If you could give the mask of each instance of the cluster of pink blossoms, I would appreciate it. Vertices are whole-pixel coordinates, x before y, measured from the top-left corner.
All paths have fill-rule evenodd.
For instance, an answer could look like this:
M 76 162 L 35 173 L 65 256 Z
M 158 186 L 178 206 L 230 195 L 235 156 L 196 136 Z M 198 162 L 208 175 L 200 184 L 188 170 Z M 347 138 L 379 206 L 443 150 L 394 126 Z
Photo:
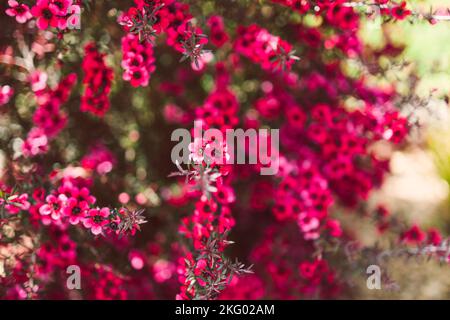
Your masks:
M 265 267 L 256 274 L 269 274 L 277 289 L 270 293 L 283 292 L 276 298 L 291 299 L 300 295 L 311 296 L 321 290 L 320 296 L 329 297 L 336 295 L 340 291 L 334 272 L 324 259 L 311 261 L 307 255 L 293 258 L 281 252 L 293 252 L 288 248 L 298 247 L 298 239 L 294 235 L 284 236 L 280 233 L 295 224 L 306 251 L 313 248 L 316 242 L 345 236 L 338 220 L 330 218 L 329 213 L 332 204 L 354 207 L 362 200 L 366 200 L 373 189 L 380 185 L 388 169 L 387 162 L 377 157 L 369 148 L 374 142 L 382 140 L 397 144 L 403 143 L 408 131 L 407 119 L 401 115 L 391 103 L 393 91 L 367 87 L 363 80 L 354 81 L 346 77 L 335 63 L 325 64 L 321 70 L 312 70 L 300 79 L 290 72 L 277 77 L 273 74 L 261 86 L 264 95 L 253 102 L 257 113 L 252 115 L 249 125 L 258 127 L 264 123 L 281 127 L 281 143 L 283 151 L 280 160 L 280 183 L 275 187 L 263 180 L 255 183 L 250 202 L 254 210 L 261 211 L 271 205 L 271 201 L 260 201 L 260 193 L 271 194 L 275 200 L 272 207 L 273 216 L 281 223 L 278 228 L 269 228 L 265 234 L 261 245 L 254 250 L 252 261 Z M 358 23 L 358 16 L 349 7 L 339 7 L 327 12 L 326 20 L 329 25 L 341 27 L 333 35 L 326 36 L 314 28 L 292 27 L 299 39 L 310 44 L 303 54 L 311 61 L 317 61 L 318 48 L 340 51 L 350 57 L 360 53 L 361 45 L 355 33 Z M 256 35 L 262 29 L 256 26 L 244 27 L 235 42 L 236 50 L 256 63 L 260 63 L 265 47 Z M 366 104 L 356 111 L 350 111 L 340 103 L 340 95 L 355 94 Z M 266 32 L 262 32 L 262 39 L 271 39 Z M 261 54 L 252 56 L 253 51 Z M 237 287 L 242 290 L 241 284 L 237 283 Z M 263 67 L 267 72 L 273 69 Z M 284 243 L 280 248 L 278 242 Z
M 223 46 L 225 43 L 229 41 L 229 36 L 226 31 L 222 17 L 215 15 L 209 18 L 207 23 L 210 29 L 210 33 L 209 40 L 210 38 L 212 44 L 219 48 Z
M 201 154 L 197 153 L 200 149 L 190 146 L 191 152 L 190 158 L 196 166 L 195 170 L 201 175 L 208 175 L 207 171 L 211 168 L 216 169 L 210 174 L 218 177 L 206 187 L 211 192 L 195 191 L 190 193 L 189 197 L 196 198 L 194 213 L 181 219 L 181 224 L 178 230 L 192 245 L 185 257 L 179 259 L 178 276 L 181 286 L 177 299 L 208 298 L 214 297 L 216 293 L 207 291 L 207 285 L 214 283 L 220 286 L 220 290 L 225 288 L 224 284 L 232 277 L 231 271 L 224 266 L 227 262 L 219 256 L 225 249 L 229 243 L 224 236 L 228 233 L 235 224 L 235 220 L 232 216 L 230 207 L 235 200 L 234 192 L 230 185 L 229 168 L 215 163 L 214 157 L 210 157 L 208 162 L 205 149 Z M 194 188 L 199 187 L 198 183 L 207 177 L 202 176 L 198 181 L 193 181 L 188 187 Z M 224 273 L 216 273 L 217 268 L 223 268 Z M 206 148 L 210 145 L 206 143 Z
M 386 163 L 379 161 L 367 153 L 368 137 L 373 141 L 383 139 L 397 143 L 401 142 L 407 133 L 406 119 L 389 107 L 382 113 L 374 112 L 370 103 L 363 111 L 349 112 L 343 107 L 332 107 L 337 101 L 337 88 L 344 92 L 354 87 L 367 102 L 374 98 L 374 103 L 383 103 L 389 98 L 388 94 L 367 89 L 362 83 L 351 84 L 338 70 L 336 65 L 330 65 L 322 72 L 312 72 L 301 80 L 289 73 L 262 83 L 264 95 L 255 101 L 256 116 L 248 116 L 246 126 L 258 128 L 263 120 L 277 123 L 282 115 L 287 115 L 281 130 L 281 142 L 289 159 L 282 157 L 280 172 L 282 180 L 275 189 L 262 183 L 255 184 L 254 199 L 260 199 L 260 193 L 265 191 L 276 199 L 273 209 L 274 216 L 285 226 L 294 221 L 304 241 L 342 237 L 343 233 L 339 221 L 329 217 L 328 211 L 337 198 L 345 204 L 353 206 L 361 199 L 366 199 L 371 189 L 380 183 L 383 173 L 387 171 Z M 227 86 L 229 79 L 222 63 L 217 63 L 216 89 L 207 98 L 204 104 L 196 110 L 196 119 L 200 119 L 206 128 L 214 127 L 223 130 L 237 126 L 237 101 Z M 243 27 L 235 42 L 235 47 L 239 53 L 262 65 L 264 70 L 272 71 L 278 68 L 272 64 L 274 53 L 264 55 L 270 41 L 278 43 L 279 39 L 261 28 L 255 25 L 248 27 Z M 300 259 L 297 264 L 302 271 L 294 274 L 304 280 L 297 282 L 301 293 L 308 295 L 324 283 L 330 288 L 326 294 L 332 295 L 338 292 L 333 272 L 324 260 L 310 262 L 306 259 Z M 315 29 L 297 29 L 299 38 L 305 38 L 313 44 L 307 54 L 311 54 L 322 44 L 340 50 L 349 55 L 353 55 L 360 50 L 359 42 L 355 41 L 353 29 L 349 24 L 347 30 L 328 39 L 323 39 L 321 33 L 314 33 Z M 182 270 L 184 275 L 190 271 L 200 275 L 209 264 L 202 262 L 197 268 L 197 261 L 193 253 Z M 280 279 L 279 283 L 287 281 L 283 274 L 285 267 L 282 263 L 289 258 L 284 257 L 267 270 L 273 279 Z M 203 200 L 196 205 L 196 211 L 208 215 L 218 210 L 216 202 Z M 185 275 L 181 298 L 195 296 L 195 286 L 190 285 L 189 277 Z M 205 239 L 213 234 L 208 230 L 210 218 L 203 222 L 203 227 L 197 225 L 197 234 Z M 290 89 L 307 90 L 304 98 L 299 100 L 290 93 Z M 373 167 L 371 172 L 359 166 L 360 158 L 365 158 Z M 189 233 L 186 221 L 191 222 L 185 217 L 182 232 L 195 239 L 195 233 Z M 325 92 L 330 101 L 317 101 L 318 94 Z M 261 210 L 265 206 L 260 201 L 254 200 L 253 204 Z M 288 160 L 294 155 L 303 161 Z M 285 47 L 284 52 L 291 52 L 291 47 Z M 202 248 L 202 243 L 198 242 L 196 248 Z M 312 270 L 323 270 L 316 274 Z M 236 283 L 245 283 L 240 280 Z
M 150 78 L 151 73 L 153 73 L 155 69 L 155 61 L 152 44 L 150 42 L 140 42 L 138 36 L 132 34 L 128 34 L 122 38 L 122 53 L 123 51 L 122 66 L 125 71 L 123 74 L 123 79 L 130 82 L 133 87 L 143 86 L 147 86 Z
M 95 43 L 91 42 L 85 46 L 85 55 L 82 64 L 82 68 L 84 72 L 83 84 L 85 85 L 85 89 L 81 101 L 80 111 L 85 112 L 89 112 L 97 116 L 102 117 L 108 110 L 110 106 L 109 95 L 114 75 L 113 70 L 105 64 L 105 54 L 100 53 L 97 48 Z
M 25 157 L 43 156 L 10 162 L 0 182 L 0 231 L 1 249 L 22 246 L 15 239 L 31 237 L 34 245 L 25 255 L 16 255 L 17 263 L 5 267 L 7 277 L 0 276 L 0 293 L 9 299 L 44 298 L 55 299 L 78 298 L 96 299 L 171 298 L 184 299 L 262 299 L 334 298 L 346 288 L 345 277 L 337 277 L 348 265 L 329 258 L 322 245 L 353 240 L 353 234 L 332 215 L 341 208 L 353 209 L 357 215 L 372 191 L 380 186 L 389 169 L 388 162 L 374 151 L 378 143 L 403 145 L 409 128 L 407 120 L 397 109 L 395 89 L 371 88 L 364 77 L 355 80 L 343 71 L 340 62 L 346 57 L 357 59 L 362 55 L 362 44 L 358 38 L 359 16 L 351 1 L 339 0 L 272 0 L 285 6 L 271 12 L 276 15 L 283 10 L 321 15 L 322 24 L 311 28 L 290 18 L 282 28 L 267 20 L 237 21 L 222 6 L 202 24 L 190 14 L 190 6 L 179 0 L 130 0 L 119 7 L 133 6 L 118 18 L 125 35 L 112 32 L 110 36 L 92 41 L 86 46 L 82 66 L 84 72 L 81 111 L 103 116 L 110 106 L 109 96 L 113 79 L 113 69 L 105 65 L 106 54 L 99 52 L 96 41 L 111 48 L 122 45 L 122 79 L 136 87 L 149 85 L 150 76 L 160 85 L 156 100 L 166 106 L 163 115 L 169 123 L 188 125 L 193 120 L 200 120 L 204 129 L 216 128 L 223 133 L 240 125 L 246 128 L 281 128 L 280 168 L 277 176 L 269 177 L 256 174 L 261 164 L 232 166 L 214 162 L 217 148 L 227 160 L 227 145 L 195 139 L 189 146 L 191 162 L 186 170 L 178 166 L 184 178 L 168 186 L 159 187 L 166 177 L 142 149 L 160 146 L 136 137 L 148 129 L 158 131 L 165 127 L 158 121 L 145 129 L 130 109 L 124 118 L 124 132 L 131 126 L 130 145 L 124 147 L 113 122 L 121 116 L 119 108 L 103 119 L 94 119 L 105 137 L 96 141 L 80 159 L 80 167 L 56 168 L 73 159 L 72 149 L 85 150 L 85 141 L 78 141 L 76 131 L 84 128 L 77 118 L 70 119 L 60 106 L 66 103 L 77 78 L 71 73 L 54 88 L 48 88 L 46 72 L 32 71 L 28 79 L 38 105 L 23 150 Z M 66 29 L 70 7 L 79 0 L 30 0 L 25 4 L 10 0 L 6 13 L 22 24 L 35 17 L 39 29 Z M 417 224 L 397 229 L 387 210 L 379 207 L 375 226 L 380 233 L 389 230 L 398 235 L 398 245 L 421 246 L 442 244 L 442 236 L 436 229 L 422 230 Z M 121 187 L 130 188 L 117 196 L 122 205 L 129 203 L 131 193 L 139 205 L 157 204 L 160 196 L 166 202 L 154 210 L 155 228 L 138 239 L 120 235 L 133 235 L 145 221 L 142 212 L 104 206 Z M 155 73 L 156 63 L 154 48 L 159 36 L 184 59 L 190 59 L 192 68 L 179 67 L 165 60 L 176 71 Z M 376 0 L 382 14 L 390 19 L 401 20 L 412 15 L 405 2 Z M 64 285 L 68 265 L 79 265 L 82 271 L 83 292 L 68 292 Z M 70 143 L 67 154 L 47 154 L 49 142 L 57 137 L 68 121 L 77 124 L 66 128 L 75 135 L 61 135 L 59 143 Z M 110 31 L 111 13 L 119 11 L 115 4 L 103 0 L 86 12 L 95 16 L 97 8 L 107 9 L 108 15 L 94 18 Z M 253 274 L 239 263 L 230 262 L 225 253 L 231 238 L 239 242 L 235 254 L 254 264 Z M 205 67 L 213 56 L 203 48 L 210 42 L 218 49 L 216 68 Z M 4 85 L 0 90 L 0 105 L 8 103 L 15 90 Z M 386 46 L 375 53 L 376 58 L 402 51 L 388 42 Z M 295 64 L 294 45 L 301 48 L 302 64 Z M 210 91 L 207 72 L 215 72 L 214 88 Z M 35 57 L 36 68 L 43 68 L 41 53 Z M 198 12 L 203 4 L 193 1 L 192 12 Z M 173 239 L 174 229 L 183 240 L 181 245 Z M 14 181 L 19 183 L 20 191 L 5 185 Z M 12 112 L 7 117 L 27 123 Z M 120 147 L 126 148 L 125 161 L 119 154 Z M 368 49 L 363 58 L 370 60 L 372 51 Z M 82 44 L 85 40 L 81 31 L 76 35 Z M 73 53 L 70 44 L 61 54 Z M 59 37 L 53 45 L 67 44 Z M 12 45 L 12 58 L 20 52 Z M 250 144 L 247 155 L 258 148 Z M 349 97 L 359 103 L 347 105 Z M 117 257 L 127 251 L 124 262 Z M 70 62 L 63 68 L 78 68 Z M 175 206 L 173 213 L 164 204 Z M 94 187 L 101 188 L 94 198 Z M 207 38 L 201 28 L 210 31 Z M 248 67 L 250 62 L 262 68 Z M 10 237 L 12 228 L 18 236 Z M 2 112 L 16 111 L 5 107 Z M 162 115 L 155 110 L 155 119 Z M 109 149 L 99 141 L 108 142 Z M 100 174 L 98 181 L 90 178 Z M 226 28 L 236 25 L 236 31 Z M 21 166 L 22 160 L 31 166 Z
M 232 180 L 231 167 L 224 164 L 227 158 L 227 147 L 223 144 L 217 146 L 217 141 L 203 141 L 203 143 L 194 140 L 189 147 L 191 153 L 190 158 L 195 166 L 194 170 L 201 176 L 199 180 L 193 181 L 188 187 L 199 187 L 197 183 L 210 179 L 207 186 L 201 186 L 198 191 L 188 196 L 196 198 L 194 214 L 182 218 L 179 232 L 185 237 L 191 241 L 193 248 L 184 258 L 180 258 L 180 263 L 178 268 L 179 280 L 182 284 L 180 293 L 176 299 L 190 299 L 194 297 L 211 298 L 226 287 L 225 285 L 234 275 L 232 269 L 228 270 L 229 264 L 223 258 L 219 258 L 229 243 L 224 236 L 228 233 L 235 224 L 230 207 L 235 201 L 234 191 L 231 185 Z M 228 86 L 229 76 L 223 64 L 218 64 L 216 68 L 217 73 L 215 89 L 207 98 L 203 107 L 196 109 L 196 119 L 201 120 L 205 128 L 217 128 L 224 133 L 226 129 L 233 128 L 237 123 L 238 102 L 235 96 Z M 210 293 L 212 283 L 218 291 Z M 224 273 L 217 273 L 217 268 L 223 269 Z M 220 158 L 220 163 L 214 162 Z M 212 251 L 217 253 L 211 255 Z
M 41 188 L 35 189 L 31 198 L 27 193 L 21 194 L 13 194 L 6 199 L 1 201 L 0 204 L 5 206 L 8 213 L 14 215 L 18 214 L 22 211 L 29 211 L 33 220 L 48 226 L 54 226 L 67 228 L 68 225 L 81 225 L 90 230 L 94 235 L 105 234 L 129 234 L 134 235 L 139 228 L 139 224 L 146 222 L 139 212 L 132 212 L 124 208 L 116 209 L 95 206 L 96 198 L 89 193 L 90 181 L 82 178 L 73 178 L 69 176 L 63 178 L 60 182 L 58 186 L 45 196 L 45 190 Z M 8 192 L 8 188 L 3 188 L 2 192 Z
M 7 16 L 15 17 L 17 22 L 23 24 L 34 18 L 36 19 L 36 23 L 39 29 L 45 30 L 51 27 L 60 30 L 65 30 L 72 25 L 79 25 L 80 21 L 79 15 L 81 8 L 78 0 L 36 0 L 34 6 L 30 8 L 27 4 L 21 3 L 15 0 L 8 0 L 9 7 L 6 11 Z
M 189 7 L 188 5 L 176 0 L 134 0 L 135 6 L 130 7 L 127 12 L 122 14 L 119 18 L 119 23 L 124 26 L 125 31 L 135 33 L 141 35 L 141 40 L 152 41 L 155 36 L 167 31 L 175 29 L 183 23 L 192 18 L 188 11 Z M 138 28 L 144 21 L 148 24 L 147 29 Z
M 272 226 L 266 229 L 261 243 L 254 248 L 251 254 L 251 260 L 258 265 L 261 266 L 261 270 L 256 270 L 258 275 L 266 279 L 265 287 L 270 288 L 270 292 L 265 292 L 275 299 L 295 299 L 300 296 L 305 296 L 309 297 L 314 296 L 324 299 L 328 299 L 337 295 L 343 288 L 336 275 L 326 260 L 322 258 L 313 258 L 313 261 L 308 250 L 313 249 L 304 240 L 298 237 L 295 233 L 291 233 L 292 229 L 290 225 L 282 224 L 284 225 Z M 243 290 L 240 283 L 236 289 Z M 294 250 L 300 247 L 305 250 Z M 244 281 L 241 285 L 245 285 Z
M 73 1 L 71 0 L 37 0 L 36 4 L 31 8 L 31 12 L 36 19 L 37 17 L 37 24 L 40 29 L 47 29 L 49 26 L 61 29 L 67 28 L 68 9 L 72 5 Z
M 333 237 L 340 237 L 342 231 L 337 221 L 328 218 L 328 209 L 336 200 L 348 206 L 355 206 L 361 199 L 366 199 L 373 188 L 381 183 L 383 175 L 388 169 L 386 162 L 378 159 L 367 150 L 372 141 L 385 140 L 400 144 L 408 132 L 407 120 L 392 109 L 387 108 L 385 112 L 378 114 L 370 104 L 362 110 L 351 112 L 342 107 L 331 107 L 332 102 L 312 104 L 306 97 L 302 107 L 295 103 L 293 97 L 281 86 L 275 86 L 256 102 L 256 108 L 262 117 L 270 121 L 276 121 L 282 113 L 286 115 L 286 122 L 281 129 L 281 141 L 286 154 L 297 155 L 297 160 L 282 160 L 280 171 L 281 181 L 274 193 L 276 201 L 272 211 L 279 221 L 290 220 L 296 221 L 306 240 L 318 239 L 322 230 Z M 314 73 L 309 76 L 305 75 L 304 79 L 296 85 L 309 89 L 309 95 L 324 90 L 333 90 L 333 76 L 329 74 L 321 89 Z M 379 95 L 362 87 L 357 87 L 363 95 L 370 94 Z M 336 73 L 335 78 L 345 81 L 342 74 Z M 333 97 L 333 92 L 329 91 L 328 97 Z
M 194 68 L 198 68 L 204 53 L 203 46 L 208 43 L 207 37 L 202 34 L 202 30 L 198 27 L 192 25 L 191 21 L 192 17 L 189 12 L 189 6 L 178 1 L 174 0 L 159 0 L 155 1 L 139 0 L 135 0 L 135 5 L 119 17 L 119 23 L 123 26 L 128 35 L 133 34 L 142 42 L 148 42 L 148 47 L 154 44 L 155 36 L 165 33 L 167 37 L 166 43 L 173 48 L 183 54 L 182 60 L 191 59 Z M 148 78 L 146 75 L 154 71 L 154 66 L 149 67 L 144 58 L 144 65 L 147 65 L 146 72 L 142 73 L 142 68 L 137 69 L 138 75 L 132 74 L 132 69 L 128 63 L 124 67 L 126 71 L 123 76 L 125 80 L 130 81 L 135 76 L 135 85 L 146 85 Z M 123 48 L 124 60 L 127 60 L 128 50 Z M 139 56 L 135 61 L 132 56 L 132 61 L 138 62 Z M 148 64 L 151 64 L 150 56 Z
M 248 58 L 255 63 L 259 64 L 264 70 L 276 71 L 277 70 L 290 70 L 293 64 L 298 58 L 292 54 L 293 52 L 293 48 L 291 44 L 277 36 L 273 35 L 267 30 L 255 24 L 253 24 L 247 27 L 241 26 L 237 29 L 238 37 L 234 43 L 234 48 L 236 52 Z
M 61 106 L 67 101 L 74 85 L 78 77 L 74 73 L 70 74 L 60 81 L 55 89 L 48 88 L 46 84 L 46 74 L 36 70 L 30 77 L 31 86 L 35 94 L 38 106 L 34 113 L 33 118 L 34 127 L 30 131 L 22 147 L 24 156 L 28 157 L 32 157 L 37 155 L 46 153 L 48 150 L 48 144 L 49 140 L 57 136 L 60 131 L 64 128 L 67 122 L 67 115 L 61 110 Z
M 18 23 L 25 23 L 33 17 L 37 19 L 37 26 L 41 29 L 46 30 L 49 26 L 63 30 L 67 28 L 67 24 L 70 13 L 73 13 L 71 8 L 74 3 L 74 0 L 37 0 L 35 4 L 31 9 L 28 5 L 20 3 L 14 0 L 9 0 L 8 4 L 10 8 L 5 11 L 10 16 L 15 17 Z
M 204 103 L 201 107 L 196 108 L 195 113 L 196 119 L 202 120 L 205 129 L 212 128 L 216 128 L 224 132 L 228 129 L 235 128 L 239 121 L 237 115 L 239 105 L 235 95 L 227 85 L 229 80 L 223 64 L 220 63 L 216 65 L 217 77 L 215 90 L 209 94 Z
M 323 229 L 328 231 L 331 236 L 339 237 L 343 234 L 338 221 L 331 219 L 327 217 L 328 210 L 333 201 L 333 199 L 326 180 L 321 175 L 319 171 L 309 161 L 299 162 L 298 166 L 292 165 L 289 172 L 283 172 L 284 175 L 275 194 L 276 198 L 276 202 L 273 208 L 273 213 L 276 219 L 280 221 L 292 220 L 297 222 L 300 230 L 306 240 L 313 240 L 318 239 L 320 234 L 319 230 Z
M 220 238 L 220 235 L 226 234 L 234 226 L 235 221 L 231 214 L 230 206 L 235 200 L 233 190 L 225 184 L 221 185 L 223 180 L 221 179 L 217 187 L 217 191 L 212 193 L 210 200 L 203 194 L 195 204 L 194 214 L 182 219 L 182 223 L 179 228 L 179 232 L 193 243 L 193 249 L 184 258 L 180 258 L 178 269 L 179 279 L 181 286 L 177 299 L 191 299 L 196 296 L 205 298 L 203 291 L 209 284 L 223 282 L 227 283 L 230 273 L 223 274 L 217 273 L 217 268 L 224 268 L 225 261 L 220 256 L 228 245 L 226 239 Z M 224 284 L 220 283 L 221 289 L 225 288 Z M 216 254 L 211 254 L 211 250 L 215 250 Z M 221 279 L 222 275 L 226 278 Z

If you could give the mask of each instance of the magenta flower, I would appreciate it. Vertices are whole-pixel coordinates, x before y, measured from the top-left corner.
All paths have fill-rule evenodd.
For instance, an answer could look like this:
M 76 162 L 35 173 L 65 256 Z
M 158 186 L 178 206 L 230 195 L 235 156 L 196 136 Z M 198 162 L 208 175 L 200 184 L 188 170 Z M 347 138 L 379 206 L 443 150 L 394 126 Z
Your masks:
M 85 55 L 83 59 L 82 66 L 84 73 L 83 83 L 86 87 L 83 96 L 82 95 L 80 110 L 83 112 L 89 112 L 97 116 L 102 117 L 110 107 L 109 97 L 108 96 L 111 89 L 111 85 L 114 75 L 112 69 L 106 66 L 104 59 L 105 55 L 99 52 L 95 43 L 91 42 L 84 47 Z
M 73 1 L 71 0 L 51 0 L 50 6 L 53 7 L 57 7 L 55 8 L 59 11 L 58 14 L 60 16 L 64 16 L 67 14 L 68 10 L 68 9 L 72 4 Z
M 44 90 L 47 86 L 47 81 L 48 77 L 47 73 L 38 70 L 31 72 L 28 78 L 29 82 L 30 82 L 32 91 L 34 92 L 38 92 Z
M 25 157 L 32 157 L 37 155 L 46 153 L 48 150 L 48 139 L 44 132 L 41 128 L 35 127 L 29 131 L 26 141 L 22 144 L 22 151 Z
M 318 219 L 317 218 L 307 214 L 308 213 L 300 213 L 298 217 L 298 224 L 302 232 L 307 233 L 313 230 L 318 228 L 320 223 Z
M 144 68 L 132 68 L 126 70 L 123 75 L 123 79 L 130 82 L 133 87 L 143 86 L 147 86 L 148 84 L 149 79 L 149 75 L 146 69 Z
M 12 17 L 15 17 L 17 22 L 22 24 L 26 22 L 30 19 L 32 18 L 32 14 L 31 14 L 29 6 L 25 4 L 19 4 L 17 1 L 13 0 L 8 0 L 8 4 L 10 8 L 6 10 L 6 14 Z
M 104 226 L 108 224 L 108 218 L 110 214 L 110 209 L 105 207 L 105 208 L 98 209 L 100 208 L 90 209 L 88 212 L 87 217 L 83 220 L 83 224 L 86 228 L 91 229 L 91 232 L 95 235 L 97 235 L 101 233 Z
M 154 64 L 155 60 L 153 53 L 153 48 L 151 44 L 147 42 L 140 42 L 138 35 L 129 34 L 122 38 L 122 48 L 123 54 L 122 67 L 124 68 L 123 79 L 130 82 L 133 87 L 144 86 L 148 85 L 151 73 L 156 69 Z
M 235 200 L 235 195 L 233 190 L 231 187 L 224 185 L 220 185 L 218 188 L 217 192 L 214 193 L 215 196 L 218 202 L 222 204 L 229 204 L 234 202 Z
M 35 6 L 31 10 L 32 15 L 37 18 L 37 24 L 38 28 L 44 30 L 48 28 L 49 26 L 53 27 L 57 27 L 59 19 L 58 16 L 61 12 L 57 5 L 50 3 L 49 0 L 38 0 Z
M 87 211 L 89 208 L 88 202 L 84 201 L 79 201 L 75 198 L 72 197 L 67 200 L 67 204 L 66 207 L 64 207 L 63 211 L 65 216 L 69 217 L 69 220 L 70 224 L 75 225 L 79 223 L 80 221 L 86 217 Z
M 52 219 L 57 220 L 59 220 L 61 216 L 62 211 L 66 203 L 67 199 L 66 195 L 60 194 L 58 196 L 52 195 L 48 195 L 46 198 L 46 204 L 45 204 L 39 208 L 39 213 L 42 215 L 51 215 Z

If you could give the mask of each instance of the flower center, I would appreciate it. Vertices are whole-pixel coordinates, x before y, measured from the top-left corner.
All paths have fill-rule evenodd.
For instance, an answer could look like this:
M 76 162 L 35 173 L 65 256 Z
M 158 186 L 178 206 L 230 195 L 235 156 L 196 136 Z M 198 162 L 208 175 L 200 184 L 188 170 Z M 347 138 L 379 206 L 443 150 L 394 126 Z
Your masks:
M 97 223 L 97 224 L 102 222 L 103 221 L 103 217 L 101 216 L 97 216 L 99 215 L 95 216 L 92 218 L 95 223 Z
M 44 9 L 42 12 L 43 17 L 47 20 L 51 19 L 53 15 L 51 11 L 49 10 L 51 9 Z

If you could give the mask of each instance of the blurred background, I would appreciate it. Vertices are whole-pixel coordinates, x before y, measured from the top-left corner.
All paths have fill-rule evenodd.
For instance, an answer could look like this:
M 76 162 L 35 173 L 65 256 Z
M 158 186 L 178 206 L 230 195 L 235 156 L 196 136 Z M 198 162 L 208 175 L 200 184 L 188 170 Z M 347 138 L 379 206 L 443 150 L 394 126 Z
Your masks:
M 405 47 L 404 51 L 398 58 L 399 64 L 406 61 L 410 63 L 404 70 L 391 70 L 388 76 L 399 79 L 398 86 L 402 85 L 402 79 L 414 72 L 417 76 L 417 81 L 412 89 L 419 98 L 423 99 L 425 108 L 416 109 L 412 104 L 405 105 L 404 113 L 413 112 L 418 124 L 417 130 L 410 136 L 410 145 L 404 150 L 394 152 L 390 163 L 391 173 L 380 190 L 374 193 L 371 198 L 372 205 L 383 203 L 391 210 L 413 223 L 417 223 L 425 227 L 436 227 L 446 234 L 450 234 L 450 201 L 449 194 L 450 172 L 450 125 L 448 96 L 450 95 L 450 23 L 446 22 L 435 25 L 425 24 L 411 24 L 407 22 L 385 25 L 381 28 L 377 21 L 366 21 L 361 36 L 367 45 L 376 48 L 383 46 L 383 40 L 387 37 L 400 47 Z M 392 259 L 391 277 L 399 284 L 400 289 L 389 292 L 360 288 L 363 295 L 372 298 L 433 299 L 450 298 L 450 269 L 432 261 L 428 262 L 406 261 L 402 259 Z M 450 1 L 442 0 L 429 0 L 419 2 L 424 11 L 431 6 L 435 8 L 449 8 Z M 362 228 L 360 236 L 368 243 L 377 241 L 377 236 L 369 232 L 370 228 Z M 412 90 L 405 85 L 404 90 Z M 446 95 L 447 99 L 438 98 Z

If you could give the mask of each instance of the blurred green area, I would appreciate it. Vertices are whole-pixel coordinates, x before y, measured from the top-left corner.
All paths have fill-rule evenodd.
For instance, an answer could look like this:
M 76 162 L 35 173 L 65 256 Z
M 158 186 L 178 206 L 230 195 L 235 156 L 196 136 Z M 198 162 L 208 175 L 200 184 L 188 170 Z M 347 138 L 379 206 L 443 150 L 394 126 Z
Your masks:
M 434 25 L 424 21 L 412 24 L 406 21 L 387 24 L 384 28 L 380 28 L 379 20 L 367 21 L 361 31 L 361 35 L 366 43 L 376 48 L 381 47 L 384 43 L 386 34 L 390 38 L 393 43 L 405 46 L 405 50 L 400 59 L 412 62 L 416 73 L 420 77 L 420 82 L 417 88 L 416 93 L 421 96 L 427 96 L 431 90 L 435 90 L 439 94 L 448 94 L 450 91 L 450 21 L 441 21 Z M 424 12 L 429 12 L 430 8 L 434 10 L 440 9 L 445 12 L 445 8 L 450 8 L 450 0 L 427 0 L 412 4 L 412 8 Z
M 437 182 L 431 183 L 429 181 L 445 181 L 450 187 L 450 122 L 449 107 L 450 85 L 450 21 L 441 21 L 434 25 L 425 21 L 412 24 L 407 21 L 386 24 L 381 27 L 379 21 L 365 21 L 360 34 L 366 44 L 373 48 L 380 49 L 389 41 L 395 46 L 406 48 L 396 59 L 399 63 L 405 61 L 411 63 L 404 71 L 396 70 L 391 71 L 399 78 L 397 88 L 416 95 L 428 101 L 426 108 L 435 114 L 427 117 L 420 129 L 422 137 L 400 152 L 405 160 L 416 163 L 418 155 L 432 164 L 436 170 L 424 170 L 425 173 L 416 171 L 413 167 L 404 168 L 400 174 L 393 172 L 393 179 L 409 181 L 409 184 L 397 184 L 417 190 L 429 189 L 436 187 Z M 449 297 L 449 270 L 438 263 L 429 262 L 412 263 L 408 260 L 392 259 L 389 269 L 390 276 L 399 286 L 399 290 L 368 290 L 364 285 L 357 289 L 360 295 L 368 299 L 440 299 Z M 384 191 L 376 200 L 385 202 L 390 195 L 394 202 L 398 204 L 394 211 L 414 222 L 420 220 L 422 226 L 438 227 L 446 235 L 450 230 L 450 199 L 447 191 L 447 198 L 435 199 L 432 207 L 427 203 L 418 203 L 419 199 L 405 197 L 400 199 L 391 194 L 392 188 Z M 429 13 L 430 8 L 443 10 L 441 14 L 445 14 L 445 8 L 450 8 L 450 0 L 427 0 L 423 1 L 410 1 L 409 5 L 414 9 Z M 411 84 L 408 80 L 408 75 L 415 75 L 415 82 L 411 92 Z M 420 213 L 414 213 L 415 207 L 420 207 Z M 372 242 L 376 237 L 368 237 Z M 402 195 L 409 193 L 401 190 Z M 416 191 L 409 194 L 417 194 Z M 412 179 L 413 175 L 417 180 Z
M 404 54 L 405 58 L 414 62 L 417 74 L 421 78 L 417 93 L 421 95 L 426 95 L 429 91 L 434 90 L 439 94 L 450 95 L 450 21 L 437 23 L 436 25 L 425 24 L 409 25 L 404 26 L 403 32 L 395 34 L 396 38 L 404 42 L 407 46 Z M 433 156 L 439 174 L 450 186 L 450 122 L 448 116 L 436 123 L 430 123 L 427 133 L 427 145 Z M 450 8 L 450 0 L 429 0 L 423 2 L 421 6 L 425 8 L 431 6 L 436 9 L 441 8 Z M 448 97 L 447 99 L 447 112 L 448 110 Z

